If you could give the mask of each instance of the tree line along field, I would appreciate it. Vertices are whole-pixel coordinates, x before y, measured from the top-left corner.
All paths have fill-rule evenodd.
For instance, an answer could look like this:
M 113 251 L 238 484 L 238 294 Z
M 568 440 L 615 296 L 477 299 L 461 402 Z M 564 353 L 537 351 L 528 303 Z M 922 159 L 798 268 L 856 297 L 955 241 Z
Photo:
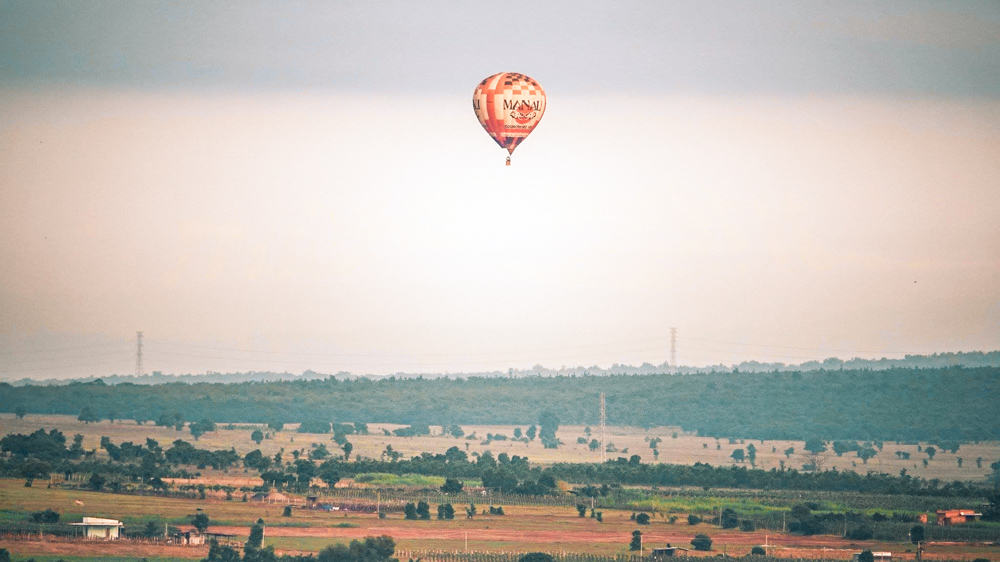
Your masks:
M 473 518 L 457 517 L 452 520 L 406 520 L 396 511 L 381 519 L 375 513 L 318 511 L 295 508 L 290 516 L 283 516 L 284 504 L 118 494 L 37 486 L 26 489 L 20 480 L 0 479 L 0 495 L 3 499 L 6 519 L 49 508 L 60 512 L 69 521 L 87 514 L 122 519 L 128 527 L 138 528 L 151 519 L 190 530 L 190 516 L 198 510 L 209 515 L 209 531 L 236 535 L 238 541 L 245 541 L 251 525 L 260 517 L 266 524 L 264 544 L 289 553 L 315 552 L 330 544 L 365 536 L 392 535 L 402 558 L 434 559 L 430 552 L 521 552 L 540 551 L 611 556 L 629 554 L 628 545 L 633 530 L 641 530 L 645 549 L 670 543 L 689 547 L 694 534 L 705 533 L 713 539 L 712 551 L 696 554 L 745 556 L 753 546 L 767 544 L 770 555 L 779 557 L 845 559 L 862 549 L 894 551 L 894 558 L 913 559 L 915 549 L 904 540 L 856 540 L 827 535 L 800 536 L 778 531 L 726 529 L 706 522 L 690 524 L 682 517 L 672 522 L 663 514 L 653 517 L 648 525 L 637 524 L 633 518 L 634 512 L 622 509 L 602 508 L 600 521 L 590 516 L 580 517 L 573 506 L 505 506 L 505 515 L 478 514 Z M 53 537 L 47 540 L 0 538 L 0 546 L 20 556 L 74 554 L 102 558 L 110 555 L 185 558 L 197 559 L 205 556 L 207 547 L 168 548 L 157 544 L 71 542 Z M 987 544 L 930 544 L 925 559 L 1000 558 L 1000 550 Z M 721 497 L 712 501 L 719 506 L 732 502 L 733 498 Z M 804 500 L 815 499 L 806 494 Z
M 314 444 L 322 444 L 334 454 L 343 454 L 329 433 L 298 433 L 298 424 L 288 424 L 278 431 L 256 424 L 235 424 L 231 430 L 224 424 L 194 440 L 187 427 L 181 430 L 124 420 L 83 423 L 72 416 L 26 414 L 22 420 L 10 414 L 0 414 L 0 436 L 13 433 L 28 434 L 40 428 L 60 430 L 69 437 L 75 434 L 84 435 L 83 446 L 86 450 L 96 449 L 98 457 L 107 456 L 100 446 L 101 437 L 107 437 L 114 443 L 130 442 L 141 443 L 148 437 L 166 445 L 179 438 L 207 449 L 234 449 L 241 457 L 256 448 L 269 457 L 282 450 L 289 456 L 294 449 L 308 453 Z M 399 424 L 369 423 L 368 435 L 351 434 L 347 437 L 352 445 L 352 458 L 381 459 L 387 445 L 407 459 L 425 452 L 442 453 L 455 445 L 469 454 L 490 451 L 493 455 L 526 456 L 532 464 L 547 465 L 560 462 L 591 463 L 601 461 L 600 450 L 590 449 L 589 442 L 600 437 L 600 426 L 558 426 L 557 437 L 563 443 L 556 449 L 545 448 L 537 438 L 526 443 L 512 438 L 517 427 L 526 432 L 528 425 L 461 425 L 465 435 L 460 438 L 442 434 L 442 426 L 430 426 L 431 435 L 404 437 L 384 434 L 405 426 Z M 663 463 L 689 465 L 699 462 L 719 466 L 735 465 L 750 466 L 750 461 L 737 462 L 732 457 L 733 450 L 756 448 L 755 466 L 765 469 L 784 467 L 798 469 L 812 460 L 802 441 L 717 439 L 686 434 L 676 427 L 639 428 L 614 426 L 607 428 L 605 443 L 614 446 L 615 452 L 604 452 L 607 459 L 638 455 L 643 463 Z M 864 473 L 871 471 L 897 475 L 902 470 L 920 478 L 983 482 L 992 471 L 989 465 L 1000 460 L 1000 442 L 962 443 L 954 454 L 928 443 L 901 443 L 882 441 L 882 449 L 866 463 L 854 452 L 846 452 L 839 456 L 828 447 L 821 457 L 821 468 Z M 254 430 L 259 430 L 267 437 L 258 444 L 250 438 Z M 484 445 L 487 435 L 504 435 L 507 440 L 492 440 Z M 936 450 L 932 459 L 925 450 L 929 445 Z M 649 439 L 657 439 L 655 457 Z M 228 479 L 239 478 L 231 469 Z M 909 454 L 907 460 L 896 452 Z
M 617 426 L 682 428 L 686 433 L 723 438 L 801 440 L 813 438 L 833 439 L 971 442 L 996 439 L 1000 432 L 1000 413 L 992 398 L 1000 395 L 1000 367 L 947 368 L 748 373 L 726 372 L 680 375 L 479 377 L 422 379 L 327 379 L 273 382 L 213 383 L 142 385 L 127 383 L 108 385 L 100 381 L 47 386 L 14 386 L 0 382 L 0 409 L 13 412 L 18 408 L 27 413 L 77 415 L 85 405 L 95 417 L 151 420 L 178 413 L 185 422 L 208 418 L 217 423 L 246 423 L 379 420 L 398 424 L 463 425 L 537 423 L 542 412 L 549 412 L 565 425 L 595 425 L 599 419 L 598 396 L 606 393 L 608 421 Z

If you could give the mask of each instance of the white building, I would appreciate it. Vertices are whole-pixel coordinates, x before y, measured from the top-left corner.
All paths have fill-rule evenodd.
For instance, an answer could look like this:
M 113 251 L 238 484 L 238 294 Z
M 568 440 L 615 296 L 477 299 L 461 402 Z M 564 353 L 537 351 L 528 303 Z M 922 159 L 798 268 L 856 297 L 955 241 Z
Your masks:
M 79 523 L 73 523 L 70 525 L 81 527 L 85 538 L 112 540 L 117 540 L 120 536 L 120 530 L 125 525 L 120 521 L 111 519 L 91 517 L 83 517 L 83 521 Z

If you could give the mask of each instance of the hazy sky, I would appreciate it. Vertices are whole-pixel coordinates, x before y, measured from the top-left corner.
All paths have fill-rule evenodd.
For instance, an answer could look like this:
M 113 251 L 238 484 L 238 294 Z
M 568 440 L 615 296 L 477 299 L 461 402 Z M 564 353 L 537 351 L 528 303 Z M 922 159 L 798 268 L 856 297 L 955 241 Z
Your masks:
M 146 332 L 145 371 L 188 372 L 247 370 L 455 371 L 666 361 L 670 326 L 677 326 L 679 362 L 693 365 L 754 359 L 795 362 L 831 356 L 896 357 L 907 353 L 1000 348 L 1000 2 L 528 3 L 501 9 L 457 2 L 222 3 L 144 2 L 1 2 L 0 24 L 0 378 L 85 376 L 133 372 L 135 330 Z M 479 79 L 499 71 L 527 72 L 546 88 L 549 108 L 534 134 L 517 149 L 512 167 L 475 119 L 470 98 Z

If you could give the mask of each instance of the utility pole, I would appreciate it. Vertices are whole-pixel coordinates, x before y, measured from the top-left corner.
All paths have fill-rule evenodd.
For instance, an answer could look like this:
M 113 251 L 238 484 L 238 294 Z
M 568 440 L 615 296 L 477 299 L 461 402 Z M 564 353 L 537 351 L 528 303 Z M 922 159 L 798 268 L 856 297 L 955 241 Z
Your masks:
M 670 367 L 673 374 L 677 374 L 676 351 L 676 345 L 677 327 L 670 327 Z
M 143 331 L 136 331 L 136 359 L 135 376 L 138 377 L 142 376 L 143 372 L 142 354 L 143 338 Z
M 606 397 L 604 391 L 600 395 L 600 412 L 601 434 L 601 461 L 603 464 L 606 460 Z

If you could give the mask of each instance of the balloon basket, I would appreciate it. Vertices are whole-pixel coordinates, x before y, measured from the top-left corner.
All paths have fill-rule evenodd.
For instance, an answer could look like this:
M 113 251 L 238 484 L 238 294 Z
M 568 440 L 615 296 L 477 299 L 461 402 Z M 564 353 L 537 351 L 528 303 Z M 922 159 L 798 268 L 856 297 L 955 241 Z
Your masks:
M 511 159 L 509 155 L 506 159 L 506 163 L 505 164 L 506 166 L 510 166 L 511 164 Z

